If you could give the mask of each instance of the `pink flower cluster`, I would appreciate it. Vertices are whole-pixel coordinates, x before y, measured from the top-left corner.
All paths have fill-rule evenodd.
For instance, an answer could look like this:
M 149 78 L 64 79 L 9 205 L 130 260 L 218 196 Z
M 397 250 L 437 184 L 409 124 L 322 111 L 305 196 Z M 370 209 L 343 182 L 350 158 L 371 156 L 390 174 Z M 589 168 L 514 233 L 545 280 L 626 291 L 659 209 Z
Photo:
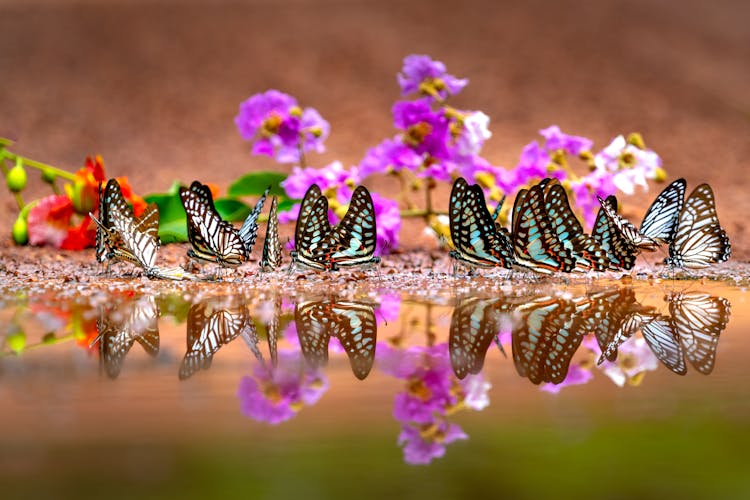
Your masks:
M 459 425 L 448 421 L 448 414 L 460 408 L 482 410 L 489 404 L 488 391 L 491 385 L 480 375 L 472 375 L 461 381 L 456 378 L 451 367 L 447 343 L 429 347 L 413 347 L 405 349 L 395 349 L 385 344 L 378 345 L 378 359 L 381 370 L 385 373 L 405 381 L 406 389 L 395 397 L 393 415 L 401 424 L 401 432 L 397 441 L 403 449 L 405 461 L 410 464 L 426 464 L 444 455 L 448 444 L 468 438 Z

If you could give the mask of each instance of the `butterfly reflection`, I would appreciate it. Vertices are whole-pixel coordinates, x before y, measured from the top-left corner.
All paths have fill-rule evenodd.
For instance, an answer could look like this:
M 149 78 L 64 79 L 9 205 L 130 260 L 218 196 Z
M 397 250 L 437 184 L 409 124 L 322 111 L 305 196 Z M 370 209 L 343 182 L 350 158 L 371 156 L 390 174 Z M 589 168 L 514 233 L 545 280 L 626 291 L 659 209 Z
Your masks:
M 597 364 L 616 361 L 620 347 L 640 330 L 645 342 L 660 362 L 673 372 L 684 376 L 689 365 L 702 374 L 710 374 L 714 368 L 719 336 L 729 322 L 730 304 L 726 299 L 702 293 L 673 293 L 664 297 L 669 314 L 660 313 L 656 307 L 641 304 L 630 287 L 613 287 L 589 292 L 579 297 L 542 297 L 527 299 L 502 297 L 489 299 L 470 298 L 462 300 L 455 308 L 451 323 L 449 342 L 451 364 L 457 378 L 481 372 L 487 350 L 502 330 L 511 330 L 513 361 L 518 374 L 536 384 L 546 383 L 559 384 L 565 380 L 572 359 L 586 335 L 593 335 L 601 351 Z
M 232 341 L 242 334 L 247 340 L 255 337 L 254 325 L 247 311 L 246 304 L 232 297 L 215 296 L 194 304 L 189 309 L 187 320 L 187 350 L 179 369 L 179 379 L 184 380 L 189 378 L 199 371 L 210 368 L 213 357 L 220 348 Z
M 354 375 L 361 380 L 367 377 L 373 365 L 377 335 L 377 326 L 375 314 L 372 306 L 365 303 L 345 301 L 321 300 L 298 303 L 295 309 L 295 321 L 300 344 L 303 355 L 309 365 L 316 367 L 326 364 L 328 359 L 328 347 L 331 337 L 337 338 L 347 354 Z
M 99 349 L 100 366 L 110 379 L 114 379 L 119 376 L 123 362 L 128 353 L 135 342 L 139 343 L 150 356 L 155 357 L 159 351 L 158 308 L 153 296 L 144 296 L 136 301 L 126 303 L 113 310 L 101 309 L 97 325 L 99 334 L 94 343 Z

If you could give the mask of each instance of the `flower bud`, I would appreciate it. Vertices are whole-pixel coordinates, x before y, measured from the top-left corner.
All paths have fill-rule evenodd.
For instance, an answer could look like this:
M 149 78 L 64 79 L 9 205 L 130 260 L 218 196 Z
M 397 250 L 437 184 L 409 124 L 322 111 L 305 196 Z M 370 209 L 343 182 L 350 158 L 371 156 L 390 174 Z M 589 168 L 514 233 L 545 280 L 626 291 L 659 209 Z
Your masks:
M 15 166 L 8 171 L 6 178 L 6 182 L 8 187 L 10 191 L 17 193 L 21 191 L 26 187 L 27 181 L 27 175 L 25 170 L 21 163 L 17 162 Z
M 28 243 L 28 227 L 26 219 L 21 215 L 19 214 L 18 218 L 17 218 L 12 227 L 12 237 L 14 242 L 19 245 L 24 245 Z
M 659 167 L 655 170 L 654 176 L 654 180 L 657 182 L 663 182 L 667 180 L 667 173 L 663 168 Z
M 632 132 L 634 133 L 629 134 L 627 138 L 627 143 L 633 145 L 638 148 L 642 150 L 646 150 L 645 144 L 642 137 L 640 133 L 636 132 Z
M 298 117 L 298 118 L 302 116 L 303 112 L 303 110 L 298 106 L 292 106 L 289 110 L 289 115 L 291 116 Z
M 52 184 L 55 182 L 57 176 L 55 172 L 52 170 L 48 168 L 43 168 L 41 174 L 42 179 L 45 183 Z
M 15 331 L 9 334 L 5 338 L 5 344 L 9 347 L 11 351 L 18 355 L 23 351 L 26 345 L 26 337 L 25 333 L 16 325 Z
M 66 193 L 71 200 L 74 209 L 76 213 L 84 215 L 95 210 L 98 203 L 98 187 L 88 183 L 85 179 L 76 176 L 71 187 L 66 184 Z
M 318 138 L 322 137 L 323 133 L 323 131 L 321 127 L 312 127 L 308 129 L 308 132 L 316 138 Z

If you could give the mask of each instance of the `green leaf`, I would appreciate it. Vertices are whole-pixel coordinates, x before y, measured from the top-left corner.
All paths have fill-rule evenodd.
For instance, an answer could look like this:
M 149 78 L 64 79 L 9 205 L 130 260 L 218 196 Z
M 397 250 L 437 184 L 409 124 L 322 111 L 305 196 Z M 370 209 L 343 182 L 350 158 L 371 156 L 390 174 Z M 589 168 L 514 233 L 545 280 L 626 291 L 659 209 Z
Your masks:
M 270 194 L 286 198 L 286 194 L 280 183 L 286 179 L 287 175 L 275 172 L 266 171 L 264 172 L 255 172 L 247 174 L 241 177 L 229 186 L 228 195 L 233 196 L 260 196 L 270 184 L 271 188 Z
M 280 201 L 279 200 L 277 207 L 277 212 L 284 212 L 290 210 L 296 203 L 300 203 L 300 200 L 284 199 Z
M 181 242 L 187 241 L 187 225 L 186 216 L 179 195 L 180 182 L 174 182 L 168 193 L 158 193 L 147 195 L 144 198 L 147 203 L 156 203 L 159 209 L 160 218 L 159 235 L 162 243 Z
M 224 220 L 235 222 L 244 221 L 247 216 L 249 215 L 252 210 L 250 206 L 239 200 L 234 198 L 225 197 L 215 200 L 215 205 L 218 212 Z

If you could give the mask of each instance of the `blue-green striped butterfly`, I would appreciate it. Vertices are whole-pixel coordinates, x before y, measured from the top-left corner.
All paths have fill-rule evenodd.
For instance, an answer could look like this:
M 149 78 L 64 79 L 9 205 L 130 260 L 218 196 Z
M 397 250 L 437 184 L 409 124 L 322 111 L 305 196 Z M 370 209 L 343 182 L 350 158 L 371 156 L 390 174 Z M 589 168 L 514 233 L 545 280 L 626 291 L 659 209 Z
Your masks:
M 512 348 L 515 367 L 520 376 L 527 378 L 534 384 L 545 382 L 560 384 L 566 377 L 570 363 L 583 338 L 583 332 L 573 326 L 573 318 L 576 311 L 576 304 L 571 301 L 544 297 L 518 307 L 516 310 L 522 317 L 518 327 L 513 329 L 512 338 Z
M 315 368 L 325 365 L 328 359 L 328 345 L 331 337 L 337 337 L 348 356 L 353 373 L 360 381 L 367 377 L 374 363 L 377 338 L 377 323 L 373 308 L 368 304 L 356 302 L 340 302 L 324 300 L 297 304 L 295 308 L 295 322 L 302 352 L 307 363 Z
M 482 370 L 487 351 L 505 322 L 510 328 L 510 319 L 508 315 L 512 306 L 502 298 L 488 299 L 481 299 L 477 297 L 471 297 L 462 300 L 454 309 L 451 320 L 449 339 L 449 351 L 452 368 L 457 378 L 462 379 L 469 374 L 477 374 Z
M 545 191 L 545 208 L 550 222 L 563 246 L 572 252 L 576 262 L 576 270 L 585 271 L 590 270 L 603 271 L 607 269 L 608 263 L 606 253 L 592 237 L 584 232 L 582 226 L 573 212 L 570 206 L 567 194 L 563 186 L 557 182 L 548 186 Z
M 515 260 L 521 265 L 537 272 L 549 274 L 556 271 L 569 272 L 575 267 L 575 260 L 571 251 L 563 246 L 550 222 L 544 207 L 544 198 L 541 186 L 537 185 L 527 190 L 522 189 L 517 195 L 513 209 L 512 234 L 515 256 Z
M 454 183 L 451 194 L 449 209 L 450 230 L 454 248 L 450 254 L 455 260 L 477 267 L 501 267 L 510 268 L 513 263 L 512 249 L 506 234 L 498 231 L 493 218 L 488 211 L 482 189 L 477 185 L 470 186 L 463 178 L 459 178 Z
M 295 265 L 300 264 L 306 267 L 318 270 L 326 270 L 332 267 L 319 248 L 331 229 L 328 214 L 328 202 L 318 186 L 313 184 L 307 191 L 302 200 L 295 228 L 295 250 L 291 252 L 292 262 L 289 268 L 290 273 Z
M 636 257 L 638 252 L 634 245 L 627 241 L 607 215 L 604 208 L 600 208 L 596 218 L 592 232 L 592 236 L 606 254 L 608 262 L 608 268 L 612 270 L 617 270 L 621 269 L 628 270 L 632 269 L 635 263 Z M 610 195 L 603 203 L 609 207 L 611 211 L 616 212 L 617 208 L 617 200 L 614 195 Z

